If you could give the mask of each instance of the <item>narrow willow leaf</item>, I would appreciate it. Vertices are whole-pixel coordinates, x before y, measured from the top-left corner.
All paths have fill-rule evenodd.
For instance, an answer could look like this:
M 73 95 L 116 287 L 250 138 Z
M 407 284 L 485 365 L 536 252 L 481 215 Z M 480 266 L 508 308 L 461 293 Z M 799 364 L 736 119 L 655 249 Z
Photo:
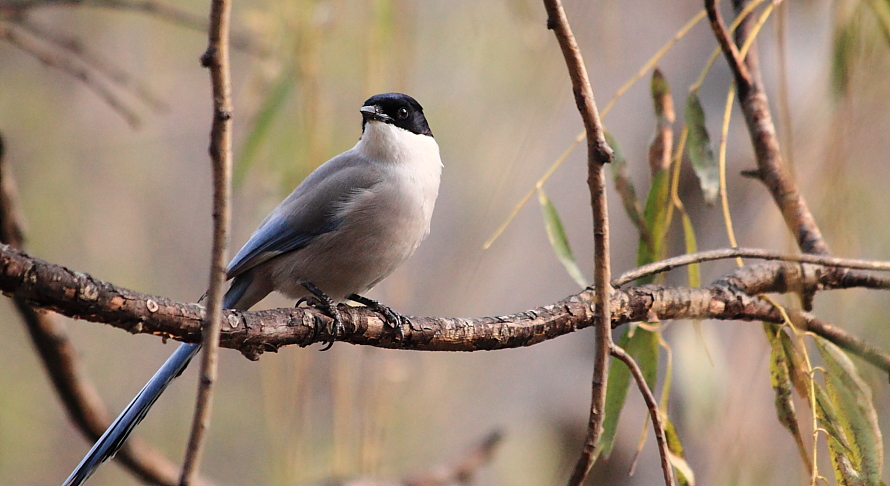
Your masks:
M 630 372 L 626 365 L 618 360 L 614 360 L 609 370 L 603 427 L 598 454 L 608 457 L 612 450 L 617 429 L 617 424 L 626 399 L 630 382 Z M 650 389 L 654 388 L 657 372 L 658 344 L 658 336 L 654 333 L 637 327 L 632 336 L 626 332 L 621 338 L 618 345 L 636 360 Z
M 655 66 L 650 82 L 650 90 L 653 101 L 654 110 L 657 118 L 670 122 L 675 120 L 674 106 L 670 88 L 668 82 L 659 68 Z
M 687 213 L 683 210 L 682 215 L 682 224 L 684 232 L 685 250 L 687 254 L 697 253 L 697 243 L 693 224 Z M 687 266 L 689 282 L 689 287 L 698 287 L 701 285 L 700 274 L 700 263 L 694 263 Z
M 586 288 L 589 284 L 579 267 L 572 253 L 563 225 L 555 208 L 541 187 L 537 188 L 538 200 L 541 207 L 546 229 L 550 243 L 557 257 L 569 274 L 581 288 Z
M 860 35 L 860 21 L 859 16 L 853 15 L 842 24 L 835 28 L 834 42 L 832 48 L 832 82 L 833 94 L 838 98 L 844 98 L 848 94 L 850 78 Z
M 673 148 L 673 130 L 672 126 L 675 119 L 674 105 L 669 86 L 661 71 L 656 67 L 653 72 L 650 84 L 650 88 L 656 119 L 656 131 L 655 136 L 649 147 L 649 159 L 650 170 L 653 175 L 662 169 L 667 169 L 671 163 Z
M 797 446 L 801 459 L 806 465 L 808 470 L 812 469 L 810 458 L 805 447 L 792 397 L 793 390 L 788 363 L 790 359 L 786 354 L 780 335 L 785 333 L 780 326 L 764 322 L 763 326 L 771 346 L 770 361 L 770 381 L 775 393 L 774 401 L 778 419 L 783 426 L 790 432 Z
M 285 70 L 274 87 L 267 95 L 260 109 L 252 121 L 252 126 L 245 139 L 235 165 L 233 176 L 233 184 L 236 186 L 240 184 L 255 161 L 259 149 L 267 137 L 273 122 L 280 112 L 285 100 L 290 93 L 294 85 L 295 78 L 290 71 Z
M 654 262 L 660 259 L 662 255 L 662 246 L 665 233 L 666 215 L 669 202 L 670 184 L 670 175 L 668 170 L 663 170 L 656 173 L 646 201 L 644 212 L 644 221 L 652 238 L 648 239 L 641 238 L 638 248 L 636 264 L 639 266 Z M 638 280 L 637 285 L 653 282 L 654 276 L 649 276 Z
M 816 382 L 814 385 L 817 404 L 816 413 L 820 426 L 827 434 L 827 444 L 837 484 L 841 486 L 857 486 L 863 484 L 862 479 L 854 468 L 851 458 L 853 452 L 842 429 L 836 426 L 839 422 L 836 410 L 824 388 Z
M 779 335 L 785 354 L 788 359 L 787 364 L 790 378 L 799 397 L 808 399 L 809 395 L 808 389 L 810 380 L 809 375 L 805 372 L 806 366 L 804 360 L 793 343 L 790 336 L 786 333 L 780 333 Z
M 844 352 L 832 343 L 816 338 L 817 346 L 828 367 L 825 377 L 826 388 L 838 414 L 839 423 L 848 439 L 853 451 L 853 464 L 866 484 L 877 484 L 881 477 L 883 461 L 883 449 L 882 436 L 873 402 L 871 389 L 861 377 L 852 361 Z
M 705 202 L 709 205 L 713 205 L 716 201 L 719 194 L 719 172 L 718 163 L 711 146 L 711 141 L 706 127 L 704 111 L 696 91 L 692 91 L 687 99 L 685 110 L 686 121 L 688 128 L 688 154 L 695 173 L 698 178 Z
M 655 176 L 647 198 L 644 214 L 645 224 L 653 238 L 647 240 L 641 236 L 638 246 L 637 264 L 642 265 L 653 262 L 660 258 L 663 239 L 666 232 L 664 228 L 669 200 L 669 190 L 670 176 L 668 170 L 661 170 Z M 605 414 L 599 453 L 608 456 L 613 446 L 618 421 L 626 399 L 629 385 L 630 373 L 625 364 L 616 362 L 610 368 L 607 384 Z M 619 345 L 636 360 L 650 389 L 654 387 L 654 383 L 657 375 L 658 355 L 658 334 L 640 328 L 627 327 L 619 341 Z M 651 283 L 654 277 L 650 276 L 638 280 L 638 284 Z
M 608 144 L 613 149 L 614 155 L 613 161 L 610 165 L 610 170 L 616 189 L 620 196 L 623 207 L 629 218 L 639 232 L 649 238 L 649 233 L 644 221 L 638 198 L 631 178 L 628 170 L 626 161 L 615 138 L 607 131 L 605 135 Z
M 693 471 L 685 459 L 685 453 L 678 435 L 672 422 L 664 415 L 663 420 L 669 453 L 669 459 L 677 475 L 677 481 L 680 486 L 695 486 L 695 479 Z

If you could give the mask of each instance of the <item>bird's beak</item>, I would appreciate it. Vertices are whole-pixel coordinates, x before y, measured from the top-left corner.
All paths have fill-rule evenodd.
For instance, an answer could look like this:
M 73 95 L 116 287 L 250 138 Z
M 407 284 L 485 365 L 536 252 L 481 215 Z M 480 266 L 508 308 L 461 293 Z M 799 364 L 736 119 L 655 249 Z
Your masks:
M 370 106 L 363 106 L 359 109 L 364 119 L 367 121 L 372 121 L 391 122 L 392 118 L 385 114 L 381 107 L 376 105 Z

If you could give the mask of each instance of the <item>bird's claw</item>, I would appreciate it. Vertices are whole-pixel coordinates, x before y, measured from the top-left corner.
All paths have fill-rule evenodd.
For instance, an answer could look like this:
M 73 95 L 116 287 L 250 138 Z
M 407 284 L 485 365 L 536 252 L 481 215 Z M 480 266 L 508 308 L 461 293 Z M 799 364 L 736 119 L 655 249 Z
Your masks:
M 325 351 L 330 349 L 339 336 L 345 335 L 346 330 L 336 303 L 319 289 L 310 283 L 304 283 L 303 286 L 313 295 L 301 297 L 297 301 L 296 306 L 305 303 L 322 311 L 333 319 L 327 330 L 329 340 L 323 341 L 324 345 L 320 351 Z
M 405 335 L 403 326 L 407 324 L 410 329 L 416 330 L 414 326 L 407 317 L 395 311 L 390 307 L 375 300 L 354 294 L 349 297 L 349 298 L 384 316 L 384 323 L 397 333 L 397 339 L 401 341 L 405 339 Z

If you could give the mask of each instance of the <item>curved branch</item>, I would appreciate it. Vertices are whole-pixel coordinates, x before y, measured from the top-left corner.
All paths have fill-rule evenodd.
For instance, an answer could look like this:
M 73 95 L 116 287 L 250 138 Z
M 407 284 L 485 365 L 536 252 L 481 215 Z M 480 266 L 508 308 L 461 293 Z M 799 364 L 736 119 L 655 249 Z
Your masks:
M 666 485 L 671 486 L 675 485 L 674 477 L 669 459 L 669 452 L 663 423 L 657 402 L 651 390 L 646 382 L 642 372 L 636 361 L 622 348 L 616 345 L 612 345 L 611 354 L 625 364 L 630 371 L 646 404 L 648 410 L 652 421 L 660 457 L 662 470 Z
M 796 262 L 817 264 L 829 267 L 841 267 L 849 269 L 884 271 L 890 271 L 890 262 L 839 258 L 827 256 L 806 254 L 789 254 L 754 248 L 727 248 L 682 255 L 645 265 L 623 274 L 612 282 L 613 287 L 619 287 L 643 277 L 666 272 L 679 267 L 702 262 L 742 257 L 769 260 L 778 260 L 788 262 Z

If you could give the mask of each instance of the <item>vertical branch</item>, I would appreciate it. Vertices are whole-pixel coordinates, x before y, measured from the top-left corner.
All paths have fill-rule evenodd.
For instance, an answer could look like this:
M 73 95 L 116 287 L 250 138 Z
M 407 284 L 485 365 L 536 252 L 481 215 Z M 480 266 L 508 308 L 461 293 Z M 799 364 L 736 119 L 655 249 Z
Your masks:
M 562 51 L 571 79 L 575 101 L 585 127 L 588 151 L 588 183 L 591 199 L 594 233 L 594 251 L 595 291 L 594 296 L 596 337 L 591 407 L 586 440 L 569 482 L 570 486 L 582 484 L 593 463 L 596 446 L 602 431 L 604 415 L 607 377 L 611 344 L 610 309 L 610 272 L 607 206 L 606 202 L 604 165 L 612 160 L 614 154 L 604 139 L 604 130 L 596 107 L 593 93 L 583 59 L 560 0 L 543 0 L 548 15 L 547 28 L 553 30 Z
M 805 253 L 829 254 L 829 249 L 799 189 L 783 161 L 767 98 L 760 75 L 756 48 L 753 43 L 745 56 L 737 46 L 744 45 L 750 34 L 751 25 L 749 16 L 742 21 L 736 31 L 736 42 L 732 41 L 714 0 L 705 0 L 705 5 L 712 28 L 735 77 L 739 100 L 752 141 L 758 166 L 756 176 L 767 186 L 782 214 L 786 224 L 793 234 L 800 249 Z M 733 5 L 737 13 L 742 12 L 747 0 L 733 0 Z
M 225 278 L 225 251 L 230 215 L 230 195 L 232 160 L 232 124 L 231 89 L 229 67 L 229 29 L 232 3 L 228 0 L 213 0 L 211 6 L 208 48 L 201 58 L 202 65 L 210 70 L 213 95 L 213 116 L 209 149 L 213 170 L 214 195 L 213 200 L 213 218 L 214 228 L 208 297 L 207 319 L 204 324 L 203 337 L 204 348 L 196 407 L 191 433 L 180 480 L 182 486 L 191 484 L 196 477 L 203 449 L 202 442 L 209 424 L 212 401 L 213 384 L 216 380 L 222 303 L 222 289 Z

